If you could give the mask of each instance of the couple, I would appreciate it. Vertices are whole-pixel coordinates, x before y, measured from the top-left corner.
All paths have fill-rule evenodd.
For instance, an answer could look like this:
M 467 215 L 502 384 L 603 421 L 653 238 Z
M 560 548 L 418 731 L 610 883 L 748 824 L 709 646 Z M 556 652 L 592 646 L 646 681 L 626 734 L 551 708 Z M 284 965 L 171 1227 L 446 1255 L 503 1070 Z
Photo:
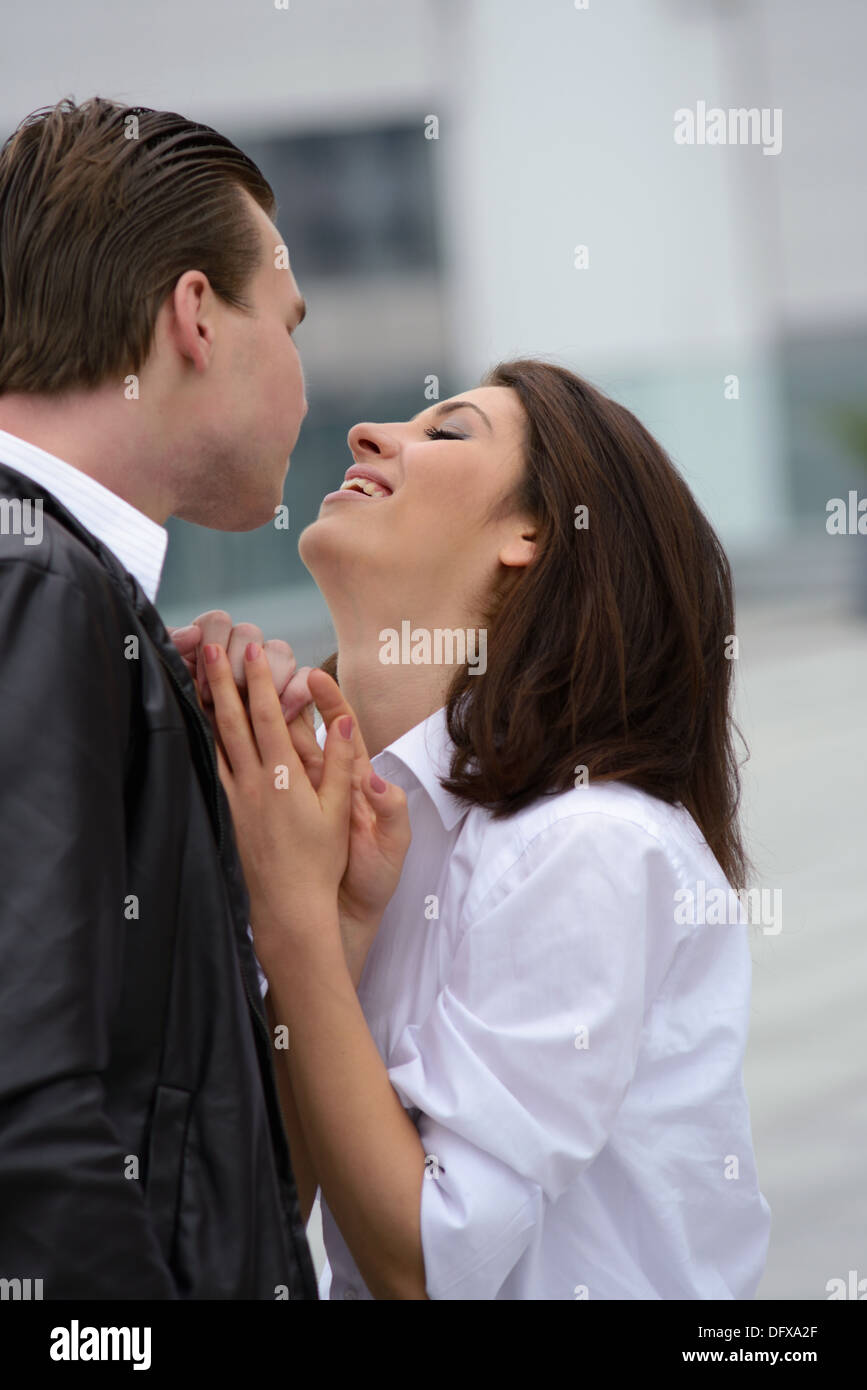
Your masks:
M 745 882 L 731 716 L 733 606 L 729 567 L 715 534 L 663 451 L 630 413 L 564 369 L 528 359 L 499 366 L 482 384 L 400 423 L 358 424 L 349 433 L 351 485 L 326 497 L 298 546 L 332 613 L 339 650 L 321 669 L 296 670 L 290 647 L 214 611 L 169 637 L 154 606 L 171 514 L 215 529 L 248 530 L 272 519 L 307 404 L 294 334 L 305 308 L 281 247 L 272 192 L 260 173 L 225 137 L 178 115 L 95 100 L 33 113 L 0 154 L 0 504 L 0 787 L 0 1277 L 43 1280 L 44 1298 L 241 1299 L 740 1299 L 754 1296 L 767 1253 L 769 1210 L 758 1185 L 742 1073 L 751 983 L 747 924 L 683 924 L 682 893 Z M 380 634 L 409 620 L 413 630 L 485 633 L 487 666 L 383 661 Z M 318 1290 L 304 1230 L 318 1194 L 329 1261 Z

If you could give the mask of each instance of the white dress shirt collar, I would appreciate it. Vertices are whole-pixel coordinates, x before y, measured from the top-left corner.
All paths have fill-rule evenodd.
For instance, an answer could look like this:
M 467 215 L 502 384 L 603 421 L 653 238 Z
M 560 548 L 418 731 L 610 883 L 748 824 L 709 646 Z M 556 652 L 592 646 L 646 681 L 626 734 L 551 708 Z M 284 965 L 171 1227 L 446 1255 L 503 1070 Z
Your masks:
M 468 811 L 469 805 L 441 787 L 440 778 L 449 775 L 451 759 L 454 746 L 448 732 L 446 720 L 446 707 L 443 706 L 390 744 L 371 760 L 376 771 L 391 781 L 398 780 L 390 770 L 401 764 L 411 772 L 428 794 L 439 815 L 445 830 L 449 832 Z
M 138 581 L 149 600 L 155 603 L 168 541 L 167 530 L 98 482 L 70 464 L 20 437 L 0 429 L 0 463 L 5 463 L 44 487 L 89 531 L 112 551 L 121 563 Z

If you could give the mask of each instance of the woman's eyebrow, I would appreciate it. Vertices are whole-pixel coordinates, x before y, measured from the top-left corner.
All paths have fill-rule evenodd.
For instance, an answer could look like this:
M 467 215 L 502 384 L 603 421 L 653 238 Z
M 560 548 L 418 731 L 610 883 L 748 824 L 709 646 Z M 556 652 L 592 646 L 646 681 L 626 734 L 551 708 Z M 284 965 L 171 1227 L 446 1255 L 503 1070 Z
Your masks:
M 480 407 L 467 400 L 460 400 L 449 402 L 445 402 L 435 408 L 434 415 L 438 418 L 461 409 L 471 409 L 481 416 L 489 431 L 493 434 L 493 427 L 490 418 Z M 418 415 L 412 419 L 418 419 Z

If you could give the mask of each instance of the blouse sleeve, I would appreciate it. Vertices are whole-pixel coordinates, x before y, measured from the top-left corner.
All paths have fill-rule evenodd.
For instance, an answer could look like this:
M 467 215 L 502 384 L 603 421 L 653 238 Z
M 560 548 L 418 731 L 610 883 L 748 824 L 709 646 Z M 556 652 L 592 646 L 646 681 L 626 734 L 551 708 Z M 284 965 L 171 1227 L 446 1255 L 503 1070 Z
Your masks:
M 445 985 L 423 1023 L 405 1028 L 391 1055 L 390 1080 L 406 1107 L 414 1109 L 427 1160 L 421 1199 L 421 1231 L 428 1294 L 433 1299 L 492 1300 L 528 1245 L 546 1200 L 555 1201 L 605 1145 L 636 1067 L 644 1016 L 648 916 L 652 896 L 671 895 L 670 872 L 661 844 L 647 830 L 618 817 L 590 811 L 561 819 L 539 834 L 486 895 L 460 939 Z

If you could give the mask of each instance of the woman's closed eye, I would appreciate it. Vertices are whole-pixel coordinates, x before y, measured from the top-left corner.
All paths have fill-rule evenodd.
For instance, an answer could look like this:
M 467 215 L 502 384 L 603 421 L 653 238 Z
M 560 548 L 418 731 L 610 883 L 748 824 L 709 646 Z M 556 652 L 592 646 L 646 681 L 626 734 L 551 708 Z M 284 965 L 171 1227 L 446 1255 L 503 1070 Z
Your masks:
M 445 439 L 458 440 L 468 438 L 465 434 L 459 432 L 437 427 L 427 427 L 424 432 L 430 439 Z

